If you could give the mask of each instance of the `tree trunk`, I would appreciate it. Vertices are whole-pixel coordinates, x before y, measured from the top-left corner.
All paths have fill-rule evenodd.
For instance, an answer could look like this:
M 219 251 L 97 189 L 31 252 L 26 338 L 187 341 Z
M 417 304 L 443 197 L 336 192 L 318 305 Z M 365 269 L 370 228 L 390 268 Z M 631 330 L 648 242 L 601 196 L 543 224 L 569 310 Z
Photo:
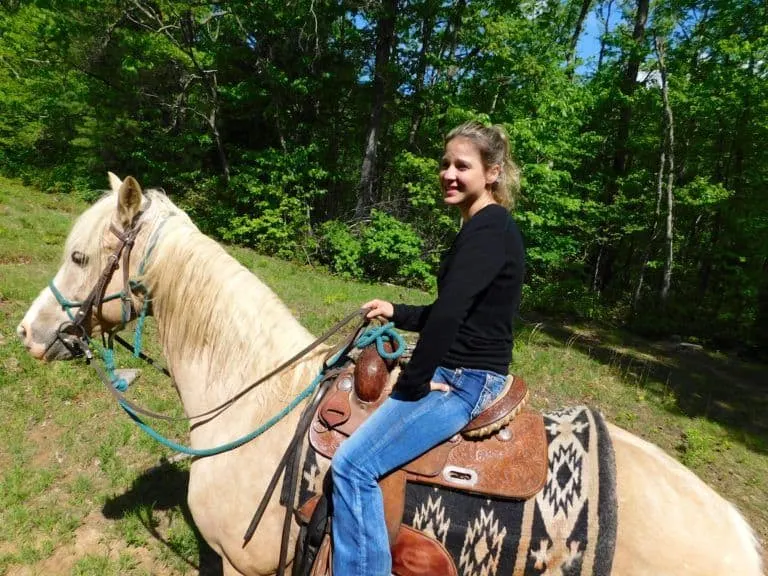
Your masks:
M 655 37 L 655 45 L 660 67 L 662 97 L 664 105 L 664 113 L 666 134 L 665 139 L 665 145 L 667 149 L 668 161 L 666 190 L 667 206 L 666 229 L 666 255 L 662 286 L 660 296 L 662 303 L 666 303 L 669 294 L 672 276 L 674 250 L 673 241 L 673 189 L 675 164 L 674 147 L 675 142 L 674 133 L 674 120 L 668 92 L 667 75 L 664 58 L 664 44 L 662 39 Z
M 606 45 L 606 39 L 610 31 L 610 19 L 614 0 L 608 0 L 605 19 L 604 22 L 603 32 L 600 38 L 600 47 L 597 66 L 598 73 L 601 69 L 605 53 Z M 599 5 L 599 13 L 601 17 L 603 13 L 603 6 Z
M 408 148 L 413 149 L 420 124 L 425 113 L 426 105 L 424 94 L 425 77 L 427 66 L 427 57 L 431 43 L 435 25 L 436 11 L 436 7 L 432 0 L 426 0 L 424 7 L 424 12 L 421 24 L 421 46 L 417 66 L 413 97 L 414 103 L 414 109 L 411 120 L 408 139 Z
M 707 250 L 700 265 L 698 291 L 700 299 L 703 299 L 710 287 L 712 272 L 714 265 L 715 255 L 719 249 L 723 224 L 723 218 L 722 213 L 719 209 L 714 217 L 713 228 L 711 238 L 707 246 Z
M 591 8 L 592 0 L 582 0 L 581 7 L 570 42 L 568 51 L 566 55 L 566 68 L 570 68 L 573 58 L 574 60 L 577 45 L 582 31 L 584 22 Z M 572 75 L 572 70 L 568 73 Z
M 666 162 L 666 148 L 662 144 L 660 155 L 658 176 L 657 179 L 657 194 L 652 231 L 645 251 L 643 255 L 641 268 L 638 280 L 633 296 L 633 302 L 632 306 L 633 312 L 636 311 L 640 299 L 641 293 L 644 283 L 644 278 L 653 244 L 658 236 L 659 224 L 663 194 L 663 180 Z
M 642 52 L 642 43 L 644 38 L 649 6 L 649 0 L 638 0 L 637 9 L 632 37 L 632 43 L 620 86 L 620 90 L 623 97 L 620 106 L 620 115 L 614 152 L 613 165 L 614 178 L 609 189 L 609 198 L 611 202 L 617 191 L 616 186 L 616 179 L 626 174 L 629 164 L 629 156 L 628 144 L 632 114 L 631 98 L 637 86 L 637 76 L 643 59 Z
M 355 210 L 355 219 L 362 219 L 368 216 L 377 196 L 376 172 L 378 145 L 384 108 L 388 98 L 389 78 L 388 70 L 395 37 L 395 25 L 397 5 L 397 0 L 384 0 L 380 8 L 380 13 L 377 25 L 376 46 L 373 86 L 373 101 L 365 141 L 365 149 L 361 172 L 357 204 Z
M 600 282 L 602 267 L 602 262 L 604 251 L 605 244 L 602 241 L 599 245 L 593 276 L 592 283 L 592 291 L 599 294 L 601 286 Z
M 609 206 L 613 204 L 618 191 L 618 180 L 628 172 L 630 158 L 628 145 L 632 115 L 632 106 L 631 99 L 637 85 L 637 76 L 643 57 L 642 47 L 649 6 L 649 0 L 637 0 L 637 8 L 632 38 L 633 42 L 628 52 L 620 86 L 622 96 L 619 105 L 619 118 L 612 164 L 612 173 L 606 185 L 605 196 L 605 204 Z M 600 245 L 601 253 L 597 264 L 603 263 L 601 267 L 596 268 L 592 285 L 598 287 L 598 292 L 607 286 L 611 278 L 611 266 L 615 256 L 615 248 L 609 244 Z M 606 222 L 603 227 L 603 237 L 607 238 L 611 237 L 610 223 Z
M 196 55 L 195 44 L 198 35 L 195 30 L 195 21 L 190 10 L 186 10 L 179 18 L 178 22 L 171 26 L 164 18 L 162 12 L 158 11 L 154 5 L 137 0 L 132 0 L 131 4 L 136 11 L 129 10 L 125 12 L 125 18 L 167 38 L 173 45 L 187 56 L 208 95 L 209 110 L 205 113 L 190 107 L 193 113 L 204 119 L 213 135 L 226 184 L 230 183 L 230 166 L 224 143 L 218 128 L 220 105 L 216 71 L 202 66 Z M 176 37 L 171 31 L 177 28 L 180 32 L 180 38 Z M 184 82 L 182 77 L 183 91 L 190 87 L 190 83 Z M 147 20 L 142 22 L 142 17 Z

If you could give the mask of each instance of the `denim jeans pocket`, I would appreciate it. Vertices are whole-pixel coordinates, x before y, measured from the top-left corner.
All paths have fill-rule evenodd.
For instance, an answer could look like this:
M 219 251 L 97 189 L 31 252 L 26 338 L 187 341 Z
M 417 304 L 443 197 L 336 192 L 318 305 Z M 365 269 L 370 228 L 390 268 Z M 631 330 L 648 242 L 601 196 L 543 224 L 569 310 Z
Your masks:
M 475 407 L 472 412 L 472 419 L 476 417 L 486 408 L 491 405 L 503 390 L 506 380 L 505 376 L 489 371 L 486 375 L 482 391 Z

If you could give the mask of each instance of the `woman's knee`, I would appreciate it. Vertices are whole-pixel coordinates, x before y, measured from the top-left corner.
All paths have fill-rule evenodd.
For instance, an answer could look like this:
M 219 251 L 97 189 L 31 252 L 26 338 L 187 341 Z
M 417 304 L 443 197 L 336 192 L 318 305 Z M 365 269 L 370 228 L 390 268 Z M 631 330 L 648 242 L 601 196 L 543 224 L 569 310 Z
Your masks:
M 358 454 L 356 450 L 353 449 L 353 445 L 347 441 L 343 443 L 336 452 L 331 461 L 331 471 L 334 479 L 340 478 L 353 479 L 366 479 L 372 475 L 367 469 L 365 465 L 365 453 Z

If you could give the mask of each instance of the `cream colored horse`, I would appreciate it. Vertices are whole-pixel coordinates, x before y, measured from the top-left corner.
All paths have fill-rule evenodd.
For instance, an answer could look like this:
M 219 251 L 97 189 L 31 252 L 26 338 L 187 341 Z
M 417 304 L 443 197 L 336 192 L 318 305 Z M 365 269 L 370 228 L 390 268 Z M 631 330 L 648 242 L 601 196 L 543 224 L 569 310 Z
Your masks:
M 153 315 L 156 319 L 165 356 L 187 414 L 199 414 L 221 403 L 314 340 L 311 334 L 295 320 L 288 309 L 269 288 L 194 226 L 190 219 L 159 191 L 143 192 L 132 177 L 122 182 L 110 173 L 112 191 L 79 217 L 67 241 L 63 263 L 54 280 L 55 287 L 70 301 L 83 300 L 95 284 L 118 241 L 109 224 L 125 230 L 136 217 L 143 223 L 130 262 L 130 274 L 135 278 L 150 241 L 155 245 L 141 281 L 151 290 Z M 613 574 L 624 575 L 761 576 L 761 559 L 755 534 L 736 509 L 683 466 L 656 447 L 615 426 L 610 426 L 617 464 L 618 528 Z M 196 525 L 210 545 L 222 556 L 225 575 L 266 575 L 276 573 L 283 509 L 274 497 L 252 541 L 243 549 L 243 534 L 299 419 L 297 409 L 268 432 L 232 452 L 196 460 L 191 466 L 188 501 Z M 219 417 L 191 429 L 190 442 L 195 449 L 216 446 L 246 434 L 278 412 L 319 372 L 323 350 L 256 388 Z M 49 288 L 44 289 L 31 306 L 17 330 L 31 355 L 49 360 L 71 358 L 71 352 L 55 337 L 57 328 L 68 319 Z M 94 312 L 91 322 L 94 330 L 109 330 L 120 324 L 120 300 L 112 300 Z M 122 270 L 116 271 L 105 293 L 122 291 Z M 134 313 L 142 308 L 142 296 L 133 295 Z M 293 526 L 292 543 L 298 530 Z

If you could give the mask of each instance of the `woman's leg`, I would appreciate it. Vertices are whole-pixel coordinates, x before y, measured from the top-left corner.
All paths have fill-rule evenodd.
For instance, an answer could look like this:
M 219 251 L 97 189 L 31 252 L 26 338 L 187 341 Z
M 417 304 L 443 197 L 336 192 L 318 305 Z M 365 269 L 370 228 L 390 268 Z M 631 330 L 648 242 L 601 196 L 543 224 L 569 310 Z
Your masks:
M 453 388 L 450 392 L 434 391 L 418 401 L 399 400 L 396 393 L 384 402 L 353 435 L 344 442 L 334 456 L 331 467 L 334 486 L 333 493 L 333 507 L 334 573 L 352 576 L 389 576 L 391 571 L 391 559 L 384 517 L 382 496 L 376 481 L 384 475 L 410 461 L 459 432 L 470 420 L 484 388 L 484 380 L 463 374 L 461 370 L 447 370 L 439 367 L 432 380 L 450 384 Z

